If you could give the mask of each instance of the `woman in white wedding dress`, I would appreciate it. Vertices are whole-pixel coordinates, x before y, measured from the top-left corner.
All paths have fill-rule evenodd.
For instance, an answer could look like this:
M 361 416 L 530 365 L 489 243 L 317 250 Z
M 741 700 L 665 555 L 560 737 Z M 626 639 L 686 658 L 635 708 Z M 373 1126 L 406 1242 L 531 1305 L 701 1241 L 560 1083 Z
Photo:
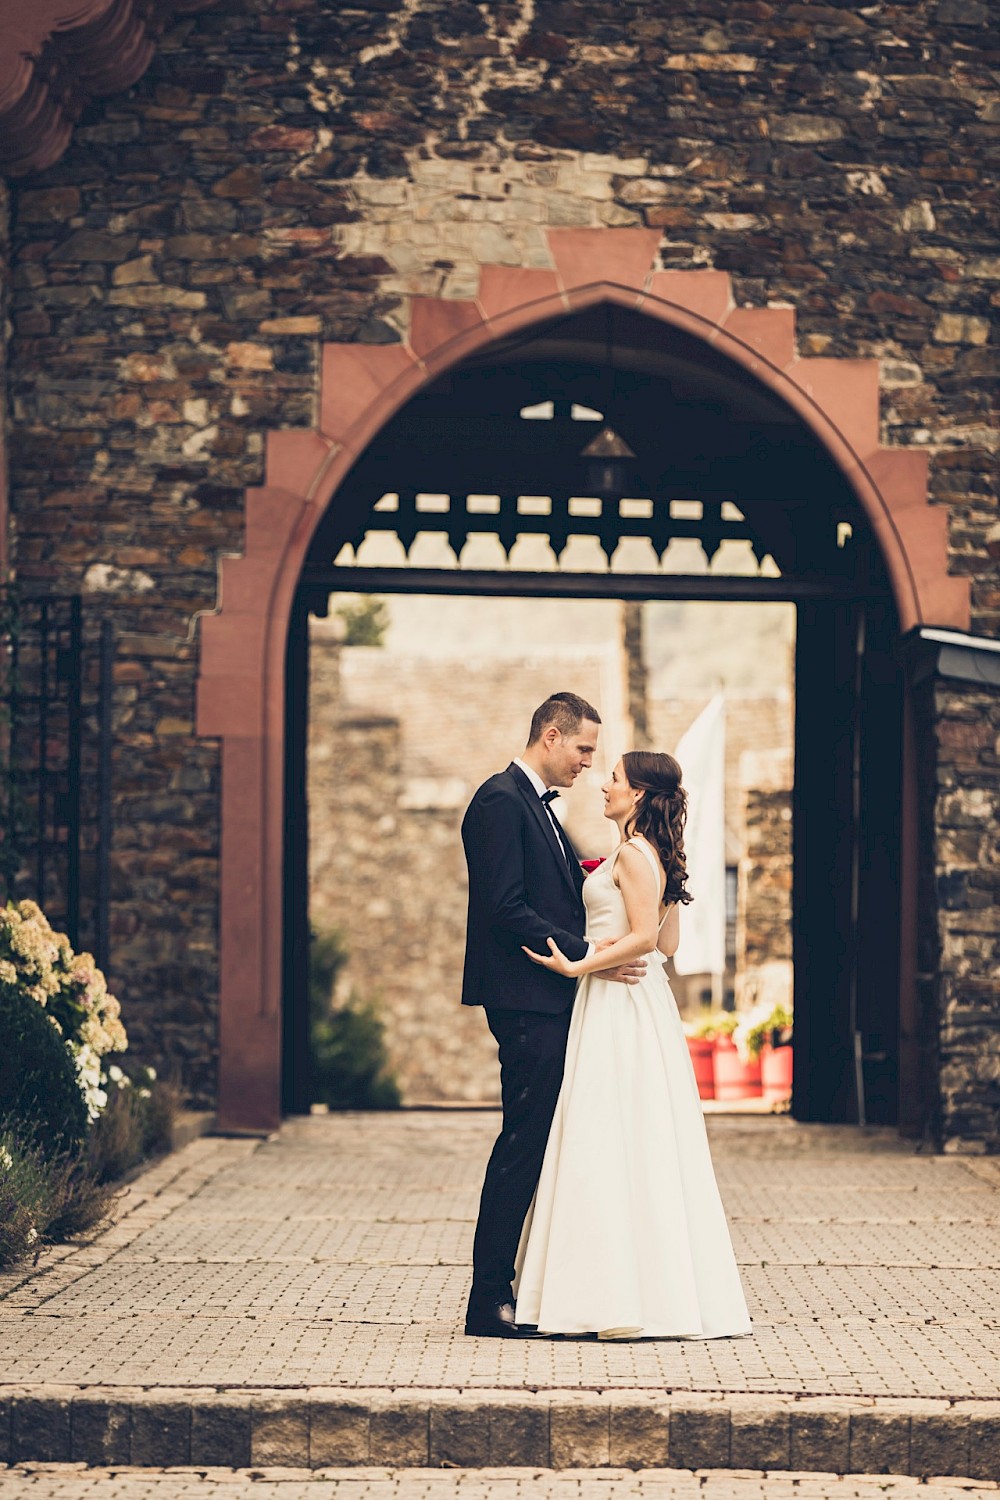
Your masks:
M 623 842 L 587 879 L 583 888 L 590 940 L 623 936 L 610 947 L 571 963 L 550 939 L 551 957 L 527 956 L 579 982 L 568 1041 L 564 1077 L 534 1202 L 528 1214 L 517 1259 L 516 1321 L 545 1333 L 615 1338 L 670 1337 L 703 1339 L 748 1335 L 751 1325 L 709 1151 L 704 1121 L 684 1032 L 656 945 L 674 951 L 679 905 L 689 900 L 682 840 L 686 805 L 680 768 L 671 756 L 642 751 L 625 753 L 604 788 L 606 816 L 617 824 Z M 596 971 L 640 956 L 647 958 L 646 973 L 633 985 L 607 982 Z

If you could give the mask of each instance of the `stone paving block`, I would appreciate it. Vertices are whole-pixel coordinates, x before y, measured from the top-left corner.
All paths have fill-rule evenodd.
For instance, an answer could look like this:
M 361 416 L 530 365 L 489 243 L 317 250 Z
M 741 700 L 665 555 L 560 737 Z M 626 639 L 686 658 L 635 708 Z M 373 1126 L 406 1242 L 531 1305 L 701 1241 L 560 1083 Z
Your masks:
M 1000 1480 L 1000 1401 L 993 1403 L 970 1403 L 966 1413 L 969 1429 L 969 1477 L 981 1480 Z
M 851 1407 L 846 1403 L 836 1403 L 819 1398 L 794 1403 L 790 1415 L 790 1465 L 791 1470 L 807 1472 L 813 1471 L 840 1474 L 848 1473 L 850 1457 L 850 1429 Z
M 116 1464 L 128 1464 L 131 1460 L 131 1430 L 132 1408 L 127 1398 L 132 1392 L 115 1392 L 97 1388 L 75 1394 L 71 1406 L 71 1453 L 73 1461 L 80 1461 L 93 1466 Z
M 612 1393 L 610 1408 L 610 1462 L 612 1466 L 634 1469 L 665 1468 L 669 1462 L 670 1434 L 670 1406 L 665 1399 L 645 1398 L 639 1393 Z
M 132 1410 L 131 1463 L 136 1466 L 171 1467 L 187 1464 L 191 1461 L 191 1418 L 192 1392 L 159 1389 L 139 1393 Z
M 464 1399 L 433 1401 L 429 1409 L 429 1463 L 431 1467 L 454 1466 L 461 1468 L 478 1468 L 490 1463 L 489 1405 L 471 1395 Z
M 603 1398 L 595 1398 L 586 1393 L 554 1393 L 550 1402 L 550 1464 L 553 1469 L 590 1468 L 606 1467 L 610 1462 L 610 1403 Z
M 250 1403 L 251 1427 L 251 1463 L 255 1466 L 307 1467 L 309 1463 L 309 1404 L 301 1393 L 290 1394 L 279 1391 L 254 1391 Z
M 849 1473 L 878 1473 L 908 1474 L 909 1470 L 910 1418 L 908 1414 L 873 1408 L 868 1411 L 851 1412 L 850 1423 Z
M 363 1398 L 350 1396 L 337 1389 L 316 1389 L 309 1392 L 309 1459 L 311 1468 L 365 1465 L 369 1462 L 369 1403 Z
M 427 1467 L 429 1452 L 429 1400 L 411 1397 L 386 1395 L 374 1398 L 371 1405 L 370 1424 L 370 1461 L 374 1464 L 396 1467 Z
M 495 1467 L 528 1467 L 547 1468 L 550 1464 L 550 1416 L 548 1403 L 542 1400 L 524 1401 L 500 1399 L 489 1407 L 489 1465 Z
M 730 1460 L 730 1412 L 727 1405 L 681 1398 L 671 1404 L 669 1461 L 671 1467 L 690 1469 L 728 1468 Z
M 767 1469 L 786 1470 L 790 1468 L 790 1408 L 772 1402 L 755 1406 L 734 1403 L 730 1416 L 730 1451 L 727 1465 L 735 1469 Z
M 71 1405 L 73 1392 L 58 1393 L 57 1387 L 39 1397 L 28 1393 L 17 1393 L 12 1398 L 10 1451 L 11 1461 L 30 1460 L 40 1462 L 66 1462 L 71 1460 Z
M 238 1468 L 249 1466 L 251 1459 L 251 1412 L 245 1393 L 233 1392 L 219 1392 L 209 1396 L 193 1399 L 191 1407 L 191 1463 Z
M 969 1469 L 969 1419 L 960 1411 L 953 1409 L 939 1414 L 914 1414 L 911 1418 L 910 1447 L 908 1473 L 919 1477 L 952 1475 L 967 1476 Z

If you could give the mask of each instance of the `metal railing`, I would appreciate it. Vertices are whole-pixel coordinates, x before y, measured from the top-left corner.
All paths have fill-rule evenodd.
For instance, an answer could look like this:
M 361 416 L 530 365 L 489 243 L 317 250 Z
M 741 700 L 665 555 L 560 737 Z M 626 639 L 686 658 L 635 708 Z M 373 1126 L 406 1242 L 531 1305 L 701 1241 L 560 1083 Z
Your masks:
M 0 900 L 30 898 L 39 902 L 55 929 L 65 931 L 74 947 L 92 947 L 102 968 L 109 960 L 110 843 L 111 839 L 111 716 L 114 643 L 110 621 L 89 621 L 79 596 L 33 596 L 9 586 L 0 591 Z

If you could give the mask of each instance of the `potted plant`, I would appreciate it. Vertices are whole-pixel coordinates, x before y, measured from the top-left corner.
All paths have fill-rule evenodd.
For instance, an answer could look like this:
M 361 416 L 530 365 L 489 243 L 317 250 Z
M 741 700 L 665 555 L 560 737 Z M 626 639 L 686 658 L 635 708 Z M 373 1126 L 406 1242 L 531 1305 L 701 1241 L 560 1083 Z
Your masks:
M 773 1103 L 783 1103 L 791 1098 L 793 1073 L 792 1018 L 791 1012 L 784 1006 L 779 1004 L 773 1007 L 770 1015 L 763 1025 L 763 1037 L 760 1051 L 763 1098 Z
M 790 1097 L 792 1056 L 791 1041 L 792 1015 L 782 1004 L 765 1003 L 756 1006 L 741 1015 L 734 1034 L 734 1042 L 741 1060 L 756 1076 L 759 1092 L 772 1103 L 782 1102 Z
M 734 1015 L 727 1035 L 718 1037 L 714 1056 L 715 1098 L 721 1102 L 735 1102 L 760 1097 L 761 1089 L 759 1056 L 752 1055 L 745 1043 L 745 1015 Z
M 736 1023 L 736 1016 L 723 1012 L 705 1014 L 700 1020 L 685 1024 L 685 1032 L 700 1099 L 715 1099 L 714 1055 L 719 1037 L 728 1037 Z

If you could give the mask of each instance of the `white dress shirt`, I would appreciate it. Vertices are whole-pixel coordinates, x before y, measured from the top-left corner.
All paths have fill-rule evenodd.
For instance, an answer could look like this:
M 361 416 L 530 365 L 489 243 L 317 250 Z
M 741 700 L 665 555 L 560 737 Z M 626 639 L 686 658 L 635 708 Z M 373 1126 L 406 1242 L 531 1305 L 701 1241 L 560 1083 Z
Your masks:
M 535 770 L 518 757 L 514 757 L 514 763 L 526 776 L 540 799 L 549 788 Z M 554 814 L 551 800 L 543 805 L 553 825 L 555 832 L 568 863 L 572 861 L 574 857 L 568 850 L 559 821 Z M 587 956 L 593 953 L 595 946 L 593 942 L 588 942 Z
M 528 778 L 540 800 L 549 789 L 535 770 L 519 758 L 515 758 L 514 762 Z M 572 861 L 573 856 L 569 852 L 560 823 L 554 812 L 551 799 L 543 804 L 552 824 L 561 848 L 568 863 Z

